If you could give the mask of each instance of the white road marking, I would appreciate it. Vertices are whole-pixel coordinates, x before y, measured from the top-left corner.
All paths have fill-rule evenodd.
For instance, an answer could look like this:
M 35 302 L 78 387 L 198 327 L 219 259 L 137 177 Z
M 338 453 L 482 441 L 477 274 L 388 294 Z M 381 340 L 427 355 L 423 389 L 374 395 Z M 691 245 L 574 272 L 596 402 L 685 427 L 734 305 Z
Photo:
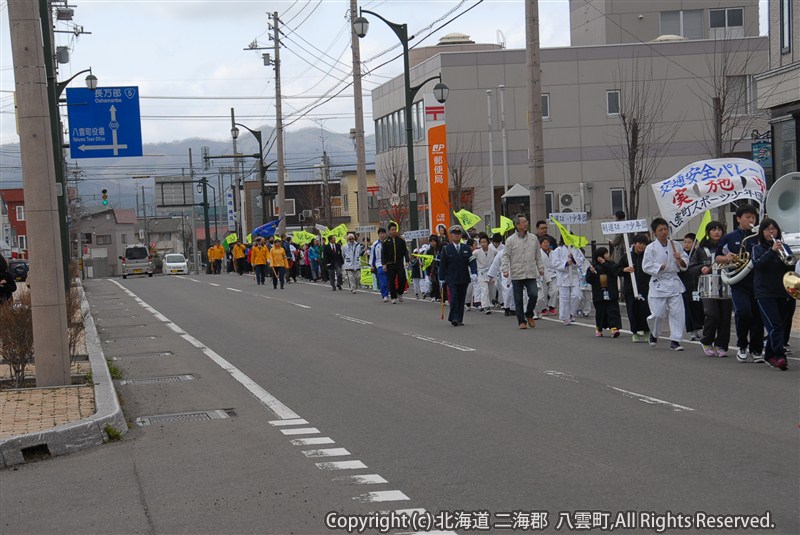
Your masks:
M 351 460 L 349 461 L 339 461 L 320 463 L 315 463 L 318 468 L 322 470 L 334 470 L 357 469 L 368 468 L 365 464 L 359 460 Z
M 285 435 L 296 435 L 319 434 L 319 429 L 311 427 L 309 428 L 302 428 L 282 429 L 281 433 Z
M 309 423 L 304 419 L 294 419 L 292 420 L 277 420 L 269 421 L 268 423 L 273 426 L 280 426 L 301 425 L 305 425 Z
M 344 448 L 329 448 L 325 449 L 321 449 L 307 450 L 301 452 L 308 458 L 325 457 L 347 456 L 351 455 L 349 451 Z
M 677 412 L 682 411 L 693 411 L 694 409 L 655 398 L 641 394 L 625 390 L 609 385 L 607 387 L 623 394 L 623 395 L 651 405 L 661 405 L 666 406 Z
M 199 283 L 200 281 L 195 279 L 189 278 L 187 279 L 193 282 Z
M 259 400 L 263 405 L 274 413 L 278 417 L 282 419 L 299 419 L 300 417 L 245 374 L 225 359 L 190 335 L 184 334 L 181 336 L 192 344 L 192 345 L 201 349 L 205 355 L 226 371 L 237 381 L 241 384 Z M 111 281 L 133 298 L 138 299 L 136 295 L 116 281 Z M 154 309 L 139 299 L 140 304 L 155 313 Z
M 544 373 L 551 376 L 567 381 L 577 383 L 581 382 L 573 376 L 562 372 L 556 371 L 545 371 Z
M 174 278 L 182 279 L 186 280 L 188 278 L 180 275 L 176 275 L 176 277 Z
M 388 490 L 386 491 L 381 491 L 371 492 L 354 497 L 353 500 L 363 503 L 397 501 L 406 501 L 411 499 L 399 490 Z
M 410 334 L 408 335 L 416 339 L 440 345 L 454 349 L 465 352 L 477 351 L 473 348 L 445 341 L 437 340 L 433 338 L 425 336 L 414 334 Z
M 359 475 L 345 476 L 334 478 L 333 481 L 334 481 L 346 484 L 381 484 L 388 483 L 388 481 L 378 474 L 369 474 L 367 475 Z
M 222 285 L 215 283 L 208 283 L 212 286 L 216 287 L 220 287 Z
M 308 438 L 295 439 L 290 441 L 291 444 L 297 446 L 316 445 L 333 444 L 336 442 L 328 437 L 312 437 Z
M 225 288 L 228 290 L 241 293 L 243 291 L 239 289 L 233 288 L 227 287 L 229 288 Z
M 175 324 L 171 322 L 170 322 L 165 325 L 176 333 L 180 335 L 182 335 L 186 334 L 180 327 Z
M 292 304 L 299 307 L 307 309 L 309 309 L 312 307 L 297 303 L 290 303 Z
M 339 314 L 336 314 L 336 316 L 342 319 L 356 323 L 366 325 L 371 325 L 374 323 L 369 321 L 351 317 Z

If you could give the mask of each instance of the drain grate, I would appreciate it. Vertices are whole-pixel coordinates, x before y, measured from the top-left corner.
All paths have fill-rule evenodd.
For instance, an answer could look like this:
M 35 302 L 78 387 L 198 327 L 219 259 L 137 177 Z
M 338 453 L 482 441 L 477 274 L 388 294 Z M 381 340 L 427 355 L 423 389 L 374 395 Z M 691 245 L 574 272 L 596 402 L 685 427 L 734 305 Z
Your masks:
M 176 375 L 155 377 L 125 380 L 119 382 L 120 385 L 156 384 L 190 381 L 195 378 L 189 373 L 188 375 Z
M 136 424 L 140 426 L 145 426 L 163 424 L 196 422 L 225 419 L 235 416 L 235 412 L 231 410 L 209 410 L 207 411 L 201 411 L 171 414 L 158 415 L 142 417 L 136 419 Z
M 110 356 L 109 359 L 113 361 L 128 359 L 148 358 L 172 356 L 174 353 L 170 351 L 163 351 L 159 352 L 149 352 Z
M 158 336 L 149 335 L 151 336 L 124 336 L 111 339 L 105 340 L 106 343 L 125 342 L 135 340 L 154 340 L 158 338 Z

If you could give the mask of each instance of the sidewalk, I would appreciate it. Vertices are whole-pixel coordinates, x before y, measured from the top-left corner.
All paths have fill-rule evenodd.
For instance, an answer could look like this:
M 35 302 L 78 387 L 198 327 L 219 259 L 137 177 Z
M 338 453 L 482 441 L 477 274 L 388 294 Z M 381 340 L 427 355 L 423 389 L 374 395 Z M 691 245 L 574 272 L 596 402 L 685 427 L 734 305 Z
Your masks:
M 27 462 L 28 458 L 62 455 L 98 445 L 108 441 L 108 436 L 105 430 L 108 424 L 123 435 L 127 429 L 102 350 L 94 321 L 82 286 L 80 286 L 81 309 L 85 317 L 85 335 L 78 348 L 78 352 L 90 356 L 88 361 L 78 361 L 72 366 L 71 375 L 85 375 L 90 369 L 94 383 L 56 387 L 11 389 L 0 391 L 0 468 Z M 0 378 L 7 378 L 11 375 L 7 364 L 0 366 Z M 35 364 L 26 367 L 26 377 L 35 377 Z

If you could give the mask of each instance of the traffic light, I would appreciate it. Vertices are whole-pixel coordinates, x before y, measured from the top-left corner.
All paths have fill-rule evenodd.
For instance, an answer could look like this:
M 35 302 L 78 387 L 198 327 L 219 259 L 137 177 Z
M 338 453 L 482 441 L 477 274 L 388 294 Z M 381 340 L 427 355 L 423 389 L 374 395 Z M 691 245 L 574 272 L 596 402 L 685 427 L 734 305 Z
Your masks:
M 102 193 L 102 203 L 103 205 L 107 205 L 109 204 L 107 192 L 107 189 L 103 189 L 101 193 Z

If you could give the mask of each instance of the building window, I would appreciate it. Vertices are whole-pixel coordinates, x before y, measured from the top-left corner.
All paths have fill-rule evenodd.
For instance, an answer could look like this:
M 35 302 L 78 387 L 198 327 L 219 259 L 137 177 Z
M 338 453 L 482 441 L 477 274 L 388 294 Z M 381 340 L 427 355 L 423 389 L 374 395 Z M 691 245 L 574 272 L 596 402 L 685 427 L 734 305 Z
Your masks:
M 369 195 L 367 196 L 368 204 L 368 209 L 379 209 L 380 207 L 379 200 L 377 196 L 375 195 Z
M 743 8 L 731 8 L 729 9 L 718 9 L 709 11 L 709 17 L 711 33 L 711 38 L 739 38 L 744 37 Z
M 791 22 L 792 15 L 791 4 L 791 0 L 781 0 L 780 11 L 780 39 L 781 53 L 784 54 L 791 52 L 792 33 Z
M 120 239 L 121 244 L 127 244 L 127 234 L 121 234 Z
M 296 215 L 295 208 L 295 199 L 290 199 L 286 198 L 284 204 L 286 213 L 284 215 L 288 217 L 288 216 L 292 216 Z
M 28 249 L 27 248 L 27 237 L 26 235 L 22 235 L 17 237 L 17 241 L 19 249 L 24 250 Z
M 626 212 L 626 197 L 625 192 L 623 188 L 610 188 L 611 206 L 611 214 L 614 214 L 619 211 Z
M 97 235 L 96 238 L 96 244 L 99 245 L 109 245 L 112 243 L 111 236 L 109 235 Z
M 748 76 L 743 75 L 741 76 L 732 76 L 727 79 L 728 86 L 727 97 L 727 107 L 733 115 L 744 115 L 748 114 L 751 108 L 748 96 L 749 92 L 749 80 Z
M 541 96 L 541 102 L 542 120 L 550 120 L 550 93 L 543 93 Z
M 550 213 L 553 213 L 554 197 L 554 192 L 550 191 L 546 191 L 545 194 L 546 212 L 546 216 L 549 218 Z
M 607 90 L 607 114 L 610 116 L 615 116 L 619 115 L 620 111 L 620 90 Z
M 16 206 L 16 220 L 19 221 L 24 221 L 25 219 L 24 206 Z
M 689 39 L 703 39 L 703 10 L 687 10 L 685 11 L 671 11 L 661 12 L 661 35 L 679 35 Z

